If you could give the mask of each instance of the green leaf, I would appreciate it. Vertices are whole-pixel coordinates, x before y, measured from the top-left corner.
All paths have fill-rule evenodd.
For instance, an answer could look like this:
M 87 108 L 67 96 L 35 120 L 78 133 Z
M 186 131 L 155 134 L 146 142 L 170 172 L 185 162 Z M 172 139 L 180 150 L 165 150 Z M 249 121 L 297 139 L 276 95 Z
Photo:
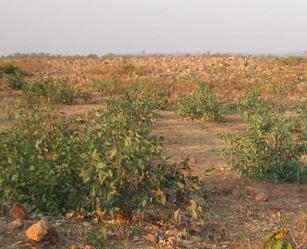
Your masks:
M 166 205 L 167 199 L 165 195 L 162 195 L 161 198 L 161 203 L 164 207 Z
M 181 190 L 184 190 L 185 186 L 182 182 L 178 182 L 176 183 L 177 187 Z

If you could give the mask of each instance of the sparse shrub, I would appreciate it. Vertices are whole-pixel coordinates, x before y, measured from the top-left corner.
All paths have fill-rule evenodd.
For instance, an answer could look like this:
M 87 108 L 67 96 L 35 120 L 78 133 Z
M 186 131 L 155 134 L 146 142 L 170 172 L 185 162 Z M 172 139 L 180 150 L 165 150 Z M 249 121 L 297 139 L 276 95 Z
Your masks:
M 20 202 L 26 202 L 43 211 L 55 213 L 59 213 L 70 209 L 79 207 L 84 201 L 84 188 L 80 175 L 80 169 L 86 161 L 80 156 L 80 145 L 81 141 L 70 128 L 70 124 L 56 114 L 52 107 L 41 103 L 38 104 L 30 103 L 26 101 L 13 105 L 10 115 L 13 125 L 10 131 L 2 132 L 0 138 L 0 199 L 9 201 Z
M 184 183 L 182 177 L 176 169 L 167 163 L 162 152 L 162 147 L 156 137 L 150 135 L 150 122 L 159 116 L 152 111 L 152 106 L 150 100 L 142 95 L 135 91 L 131 91 L 109 103 L 104 111 L 93 114 L 96 118 L 89 118 L 85 125 L 87 140 L 86 144 L 90 149 L 84 150 L 90 154 L 92 161 L 81 173 L 83 180 L 93 187 L 91 192 L 92 206 L 110 210 L 111 214 L 120 211 L 131 212 L 132 210 L 141 208 L 155 203 L 166 204 L 167 197 L 163 189 L 167 188 L 176 190 L 178 181 Z
M 296 118 L 292 119 L 290 119 L 296 121 L 296 130 L 299 134 L 299 139 L 304 141 L 307 142 L 307 99 L 306 99 L 296 108 L 295 112 L 296 112 L 298 116 Z
M 23 75 L 24 75 L 23 71 L 18 67 L 12 65 L 8 65 L 1 68 L 0 69 L 0 78 L 3 78 L 4 81 L 10 89 L 16 90 L 20 90 L 24 88 L 26 85 L 26 84 L 23 79 Z
M 259 89 L 253 88 L 254 89 L 247 90 L 244 96 L 239 100 L 238 107 L 239 112 L 242 114 L 243 119 L 247 121 L 251 121 L 255 117 L 264 116 L 264 114 L 268 113 L 270 109 L 268 104 L 261 99 L 261 92 Z
M 137 66 L 132 63 L 125 61 L 124 61 L 118 70 L 117 73 L 119 76 L 123 76 L 128 75 L 130 76 L 134 74 L 139 76 L 144 75 L 147 73 L 147 69 L 145 67 L 141 66 Z
M 128 63 L 123 63 L 119 72 L 120 75 L 124 75 L 133 73 L 135 71 L 136 67 L 134 64 Z
M 282 95 L 286 93 L 286 89 L 283 87 L 278 85 L 274 85 L 272 88 L 272 92 L 275 94 Z
M 195 91 L 193 95 L 184 97 L 185 98 L 181 99 L 177 105 L 177 109 L 178 113 L 184 117 L 195 119 L 205 118 L 209 120 L 219 121 L 223 120 L 223 108 L 222 104 L 215 93 L 213 91 L 213 85 L 202 82 L 199 82 L 197 90 Z
M 17 74 L 21 74 L 23 73 L 21 69 L 19 67 L 12 65 L 7 65 L 2 67 L 1 66 L 0 71 L 2 76 L 4 75 L 2 74 L 12 75 Z
M 143 90 L 138 90 L 138 88 L 132 87 L 131 90 L 134 91 L 138 91 L 142 96 L 148 103 L 151 109 L 156 110 L 166 110 L 168 106 L 168 100 L 170 96 L 170 92 L 169 91 L 165 91 L 153 90 L 154 91 L 147 90 L 141 91 Z
M 150 98 L 144 98 L 143 94 L 135 91 L 131 91 L 124 95 L 109 101 L 104 109 L 87 115 L 76 120 L 69 121 L 56 114 L 49 105 L 44 105 L 28 98 L 23 102 L 14 105 L 10 117 L 14 123 L 11 130 L 1 133 L 0 140 L 0 200 L 19 202 L 26 202 L 41 210 L 56 213 L 62 213 L 69 210 L 83 207 L 89 210 L 104 209 L 109 214 L 124 213 L 129 216 L 136 210 L 142 209 L 152 205 L 160 205 L 164 206 L 170 203 L 169 193 L 182 198 L 188 197 L 194 186 L 187 177 L 167 161 L 163 154 L 162 145 L 158 139 L 151 135 L 151 121 L 159 116 L 151 109 L 153 108 Z
M 286 229 L 282 228 L 281 228 L 277 230 L 277 231 L 266 237 L 264 245 L 264 249 L 293 249 L 293 247 L 289 239 L 288 238 L 288 232 Z
M 228 157 L 230 167 L 238 171 L 243 175 L 257 179 L 269 179 L 275 181 L 285 180 L 290 181 L 296 181 L 301 182 L 306 175 L 307 171 L 300 158 L 307 152 L 307 146 L 305 142 L 299 141 L 295 141 L 291 132 L 289 122 L 289 118 L 283 116 L 283 113 L 279 113 L 269 108 L 269 105 L 259 98 L 259 92 L 249 91 L 240 102 L 239 109 L 245 119 L 249 121 L 248 129 L 245 132 L 231 136 L 225 136 L 225 147 L 223 151 L 223 155 Z
M 282 64 L 287 65 L 297 65 L 303 63 L 307 63 L 307 57 L 305 56 L 289 56 L 285 57 L 282 57 L 278 58 L 278 62 L 279 60 Z
M 101 248 L 107 244 L 107 238 L 106 231 L 104 230 L 100 230 L 96 231 L 88 231 L 85 235 L 85 240 L 88 245 L 93 246 L 96 248 Z
M 17 90 L 21 90 L 25 88 L 26 87 L 26 83 L 23 80 L 23 79 L 22 75 L 18 74 L 14 75 L 10 75 L 6 76 L 6 78 L 7 84 L 10 89 Z
M 153 109 L 162 110 L 166 110 L 168 106 L 168 100 L 170 96 L 170 92 L 166 91 L 162 92 L 163 91 L 154 91 L 149 93 L 150 97 L 151 95 L 152 101 L 151 99 L 152 104 L 153 105 L 151 105 Z
M 25 93 L 31 97 L 33 96 L 46 98 L 50 103 L 56 103 L 69 104 L 69 105 L 77 103 L 78 99 L 83 98 L 87 100 L 88 96 L 87 94 L 72 88 L 68 83 L 67 80 L 63 80 L 57 83 L 55 83 L 50 79 L 46 79 L 48 80 L 42 80 L 36 81 L 25 89 Z
M 111 77 L 113 78 L 99 79 L 95 79 L 92 81 L 94 86 L 97 90 L 97 91 L 102 92 L 111 91 L 121 83 L 120 79 L 117 77 Z

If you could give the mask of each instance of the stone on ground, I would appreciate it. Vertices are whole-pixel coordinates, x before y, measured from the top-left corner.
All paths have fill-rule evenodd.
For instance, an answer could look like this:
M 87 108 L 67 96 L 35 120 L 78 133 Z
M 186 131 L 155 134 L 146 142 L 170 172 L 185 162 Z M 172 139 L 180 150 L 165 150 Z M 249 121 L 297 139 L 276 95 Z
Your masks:
M 26 237 L 29 239 L 37 242 L 49 239 L 57 240 L 59 238 L 58 234 L 56 230 L 49 222 L 43 220 L 36 223 L 29 227 L 26 231 Z
M 23 205 L 16 203 L 17 204 L 13 204 L 9 212 L 10 219 L 13 221 L 19 219 L 24 220 L 28 219 L 28 214 L 24 207 L 23 206 Z

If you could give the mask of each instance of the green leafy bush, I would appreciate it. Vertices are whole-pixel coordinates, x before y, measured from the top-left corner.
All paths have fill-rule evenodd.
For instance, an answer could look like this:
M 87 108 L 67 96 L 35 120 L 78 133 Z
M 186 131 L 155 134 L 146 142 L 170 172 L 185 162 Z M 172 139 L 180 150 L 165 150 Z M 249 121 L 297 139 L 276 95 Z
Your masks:
M 87 115 L 76 120 L 69 121 L 60 116 L 49 106 L 27 99 L 14 107 L 10 115 L 14 125 L 11 130 L 1 133 L 0 140 L 0 200 L 19 202 L 27 202 L 44 211 L 59 213 L 72 209 L 83 207 L 89 210 L 104 209 L 112 215 L 118 212 L 130 214 L 135 210 L 141 209 L 151 205 L 165 205 L 170 202 L 169 193 L 174 193 L 175 196 L 186 196 L 193 187 L 187 179 L 177 168 L 169 164 L 163 154 L 160 140 L 150 134 L 152 120 L 159 117 L 154 111 L 150 98 L 145 98 L 143 94 L 135 91 L 131 91 L 124 95 L 109 101 L 104 109 Z
M 165 91 L 153 90 L 154 91 L 147 90 L 143 91 L 132 88 L 133 91 L 139 91 L 142 95 L 145 100 L 149 103 L 149 107 L 154 110 L 167 110 L 169 97 L 170 97 L 170 93 L 169 91 Z
M 23 89 L 26 85 L 26 84 L 23 79 L 24 74 L 22 70 L 18 67 L 12 65 L 8 65 L 1 68 L 0 69 L 0 78 L 2 78 L 9 88 L 14 90 L 18 90 Z
M 23 73 L 21 69 L 19 67 L 12 65 L 7 65 L 2 67 L 1 66 L 0 71 L 2 76 L 4 75 L 2 74 L 12 75 L 17 74 L 21 74 Z
M 160 110 L 167 110 L 168 106 L 169 96 L 170 98 L 170 92 L 167 91 L 163 92 L 159 91 L 155 91 L 151 93 L 152 95 L 153 100 L 152 101 L 152 108 Z
M 205 118 L 211 120 L 219 121 L 223 120 L 223 109 L 222 105 L 217 96 L 213 91 L 213 86 L 209 84 L 203 82 L 199 82 L 197 90 L 195 91 L 193 95 L 184 97 L 185 98 L 181 99 L 177 105 L 177 109 L 178 113 L 184 117 L 195 119 Z
M 50 103 L 56 103 L 69 104 L 69 105 L 77 103 L 78 99 L 83 98 L 87 100 L 88 96 L 87 94 L 72 88 L 68 83 L 67 80 L 63 80 L 57 83 L 57 84 L 52 81 L 51 79 L 46 79 L 48 80 L 42 80 L 36 81 L 25 89 L 25 93 L 33 97 L 33 96 L 47 98 Z
M 101 248 L 107 244 L 107 238 L 106 231 L 104 230 L 100 230 L 96 231 L 88 231 L 85 235 L 85 240 L 88 245 L 93 246 L 97 248 Z
M 239 109 L 245 119 L 249 121 L 248 127 L 246 131 L 242 133 L 229 136 L 225 136 L 225 146 L 223 151 L 223 155 L 228 157 L 230 167 L 238 171 L 243 175 L 257 179 L 269 179 L 275 181 L 285 180 L 290 181 L 296 181 L 301 182 L 306 176 L 307 171 L 300 158 L 307 152 L 307 146 L 305 142 L 295 140 L 290 128 L 290 119 L 270 108 L 268 104 L 262 101 L 259 96 L 259 92 L 250 91 L 246 94 L 239 104 Z
M 110 102 L 104 111 L 93 113 L 97 118 L 89 118 L 84 127 L 87 139 L 86 143 L 88 147 L 84 150 L 91 155 L 92 162 L 88 167 L 83 170 L 81 174 L 85 182 L 93 187 L 91 194 L 94 206 L 109 209 L 112 213 L 121 210 L 128 211 L 155 203 L 166 204 L 166 197 L 163 188 L 178 189 L 177 184 L 184 184 L 182 177 L 176 169 L 168 164 L 162 153 L 162 146 L 155 136 L 150 135 L 150 124 L 152 120 L 158 117 L 158 114 L 152 111 L 153 106 L 149 98 L 147 98 L 135 91 L 130 92 Z
M 287 237 L 288 237 L 288 232 L 286 229 L 282 228 L 281 228 L 277 230 L 277 231 L 266 237 L 264 245 L 264 249 L 293 249 L 293 247 L 291 243 Z
M 254 117 L 265 116 L 265 114 L 269 112 L 270 110 L 269 105 L 261 99 L 261 92 L 259 89 L 253 88 L 254 89 L 247 90 L 244 96 L 239 100 L 238 107 L 239 112 L 241 113 L 244 120 L 248 121 L 252 121 Z
M 13 126 L 10 131 L 2 132 L 0 138 L 0 199 L 9 201 L 20 202 L 27 202 L 41 210 L 56 213 L 78 207 L 83 203 L 85 197 L 83 192 L 84 188 L 80 175 L 80 169 L 86 161 L 79 155 L 81 142 L 75 131 L 70 129 L 70 123 L 59 117 L 51 107 L 43 104 L 44 103 L 35 104 L 27 102 L 22 102 L 13 106 L 13 110 L 10 114 L 13 124 Z
M 25 88 L 26 86 L 25 80 L 24 82 L 23 79 L 22 75 L 18 74 L 14 75 L 10 75 L 6 76 L 6 78 L 7 84 L 10 89 L 17 90 L 21 90 Z

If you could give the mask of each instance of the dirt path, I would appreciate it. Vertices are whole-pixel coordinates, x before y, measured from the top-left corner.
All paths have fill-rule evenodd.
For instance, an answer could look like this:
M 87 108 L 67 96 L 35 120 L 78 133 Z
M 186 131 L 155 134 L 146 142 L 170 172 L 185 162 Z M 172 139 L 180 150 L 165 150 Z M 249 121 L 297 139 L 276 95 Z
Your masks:
M 226 122 L 210 122 L 202 120 L 186 120 L 181 118 L 173 112 L 169 111 L 161 112 L 161 116 L 160 120 L 154 123 L 154 129 L 153 134 L 164 137 L 165 151 L 168 156 L 173 160 L 180 160 L 189 157 L 194 171 L 199 172 L 207 169 L 213 165 L 217 170 L 221 170 L 227 166 L 225 161 L 219 157 L 223 147 L 223 140 L 218 136 L 224 132 L 239 130 L 243 128 L 244 124 L 237 115 L 226 115 Z

